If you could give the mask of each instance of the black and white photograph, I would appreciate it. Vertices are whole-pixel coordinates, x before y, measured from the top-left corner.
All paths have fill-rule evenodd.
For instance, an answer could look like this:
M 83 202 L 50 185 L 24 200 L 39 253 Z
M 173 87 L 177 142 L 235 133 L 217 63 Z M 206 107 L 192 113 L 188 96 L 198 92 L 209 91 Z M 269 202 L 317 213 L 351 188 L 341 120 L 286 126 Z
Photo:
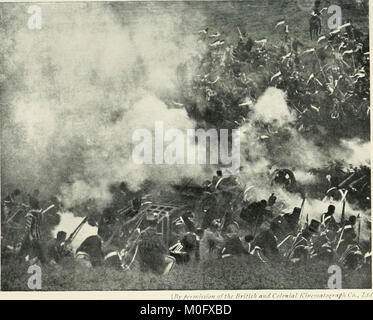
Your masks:
M 291 298 L 291 291 L 354 289 L 372 290 L 371 167 L 369 4 L 368 0 L 147 1 L 0 2 L 1 227 L 1 292 L 141 292 L 174 292 L 172 299 L 182 299 L 184 292 L 217 292 L 240 290 L 229 298 L 264 298 L 255 293 L 265 290 L 286 290 L 289 294 L 272 294 L 270 298 Z M 300 298 L 313 298 L 305 293 Z

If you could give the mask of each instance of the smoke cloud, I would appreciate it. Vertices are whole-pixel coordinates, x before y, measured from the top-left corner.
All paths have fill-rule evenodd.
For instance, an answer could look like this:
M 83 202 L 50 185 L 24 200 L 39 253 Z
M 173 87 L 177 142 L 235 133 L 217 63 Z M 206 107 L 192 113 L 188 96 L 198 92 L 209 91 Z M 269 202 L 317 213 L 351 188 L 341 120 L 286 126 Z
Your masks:
M 39 188 L 45 197 L 59 192 L 66 206 L 77 204 L 90 198 L 99 200 L 103 205 L 112 199 L 108 187 L 112 182 L 125 181 L 136 191 L 147 178 L 155 179 L 160 184 L 179 179 L 183 176 L 198 177 L 203 173 L 198 170 L 182 170 L 177 167 L 134 166 L 131 157 L 133 131 L 138 128 L 152 129 L 156 119 L 164 121 L 165 126 L 179 129 L 194 128 L 195 124 L 187 115 L 185 109 L 170 109 L 164 101 L 177 94 L 178 86 L 177 66 L 184 64 L 204 50 L 194 34 L 185 34 L 182 17 L 176 15 L 132 14 L 130 22 L 124 20 L 118 11 L 106 4 L 72 4 L 54 5 L 42 4 L 43 26 L 41 30 L 28 30 L 26 23 L 22 26 L 22 19 L 27 19 L 26 6 L 18 5 L 6 11 L 7 17 L 15 19 L 8 27 L 15 40 L 2 50 L 7 62 L 16 67 L 6 72 L 14 86 L 8 85 L 5 98 L 7 107 L 2 109 L 3 127 L 2 183 L 5 190 L 17 187 L 28 190 Z M 189 62 L 187 74 L 193 75 L 195 66 Z M 182 78 L 186 87 L 190 77 Z M 197 14 L 194 19 L 204 19 Z
M 285 168 L 292 170 L 298 183 L 307 187 L 320 183 L 319 178 L 311 173 L 309 169 L 326 167 L 330 161 L 335 160 L 344 161 L 346 169 L 350 166 L 370 165 L 370 143 L 358 139 L 346 140 L 341 140 L 339 144 L 330 148 L 323 148 L 316 145 L 311 139 L 307 139 L 300 134 L 295 125 L 296 118 L 287 105 L 286 94 L 279 89 L 270 87 L 263 94 L 256 103 L 251 106 L 246 121 L 241 127 L 241 164 L 243 168 L 241 180 L 248 190 L 245 198 L 250 202 L 268 198 L 272 192 L 276 194 L 278 201 L 274 209 L 275 213 L 287 212 L 291 213 L 294 207 L 300 207 L 303 199 L 301 195 L 288 192 L 281 187 L 271 184 L 272 174 L 276 169 Z M 329 199 L 314 199 L 306 195 L 306 201 L 304 207 L 302 220 L 305 222 L 307 214 L 310 222 L 312 218 L 318 220 L 329 204 L 336 205 L 336 219 L 339 220 L 342 210 L 342 202 Z M 362 239 L 368 240 L 370 232 L 366 223 L 370 216 L 370 210 L 362 210 L 346 202 L 346 216 L 354 215 L 361 216 Z

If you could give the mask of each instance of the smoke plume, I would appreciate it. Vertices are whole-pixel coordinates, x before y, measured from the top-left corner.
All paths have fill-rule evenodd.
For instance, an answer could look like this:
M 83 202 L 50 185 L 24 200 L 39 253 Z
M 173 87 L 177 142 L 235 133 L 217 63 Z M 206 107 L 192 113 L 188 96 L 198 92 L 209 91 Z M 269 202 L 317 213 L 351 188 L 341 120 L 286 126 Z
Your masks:
M 6 63 L 15 67 L 6 71 L 9 78 L 4 97 L 6 107 L 2 108 L 2 150 L 2 183 L 4 191 L 17 187 L 27 191 L 38 187 L 44 197 L 59 193 L 67 206 L 77 204 L 90 198 L 98 200 L 104 204 L 110 201 L 111 197 L 108 187 L 113 182 L 126 181 L 134 191 L 147 179 L 154 179 L 160 184 L 179 179 L 183 176 L 198 177 L 202 172 L 195 169 L 182 171 L 176 166 L 171 167 L 135 166 L 131 158 L 133 131 L 138 128 L 153 129 L 155 119 L 164 121 L 166 127 L 182 129 L 195 128 L 195 122 L 188 118 L 184 109 L 170 109 L 164 101 L 177 94 L 178 86 L 177 68 L 202 52 L 203 48 L 194 35 L 185 33 L 182 17 L 177 15 L 133 14 L 124 17 L 131 17 L 130 23 L 108 4 L 41 4 L 43 21 L 42 30 L 29 30 L 26 23 L 22 24 L 22 19 L 27 19 L 27 7 L 20 4 L 4 11 L 9 21 L 8 30 L 15 40 L 2 50 Z M 194 65 L 189 63 L 189 74 L 194 74 Z M 187 86 L 190 77 L 182 79 Z M 194 19 L 204 19 L 197 14 Z

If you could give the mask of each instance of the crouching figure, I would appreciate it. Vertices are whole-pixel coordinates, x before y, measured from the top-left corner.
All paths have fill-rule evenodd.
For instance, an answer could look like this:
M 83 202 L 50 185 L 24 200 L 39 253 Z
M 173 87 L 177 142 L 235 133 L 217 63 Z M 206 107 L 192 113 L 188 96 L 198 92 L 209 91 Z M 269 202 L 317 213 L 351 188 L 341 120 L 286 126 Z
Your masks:
M 169 273 L 175 263 L 175 258 L 168 255 L 168 249 L 163 242 L 162 235 L 158 233 L 156 229 L 157 223 L 157 218 L 154 213 L 150 213 L 145 217 L 148 222 L 148 227 L 144 230 L 142 232 L 139 239 L 138 248 L 138 253 L 140 262 L 141 270 L 144 271 L 150 271 L 159 274 L 164 275 Z

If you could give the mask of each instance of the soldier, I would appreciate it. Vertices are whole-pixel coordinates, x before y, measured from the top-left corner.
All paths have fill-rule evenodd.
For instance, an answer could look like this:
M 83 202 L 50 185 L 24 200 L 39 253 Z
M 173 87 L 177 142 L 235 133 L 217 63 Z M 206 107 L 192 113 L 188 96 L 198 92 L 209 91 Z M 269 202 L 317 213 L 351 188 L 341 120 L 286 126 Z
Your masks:
M 195 233 L 188 232 L 188 233 L 184 235 L 183 239 L 181 241 L 181 245 L 182 243 L 184 249 L 187 253 L 187 257 L 188 257 L 187 261 L 189 261 L 193 259 L 193 257 L 196 262 L 200 261 L 200 241 L 199 236 Z
M 337 235 L 338 243 L 337 241 L 336 250 L 337 254 L 341 255 L 344 253 L 348 246 L 357 244 L 356 237 L 357 237 L 356 233 L 354 229 L 354 226 L 356 222 L 356 218 L 355 216 L 351 216 L 344 226 L 338 230 Z
M 114 231 L 114 227 L 117 221 L 114 209 L 112 208 L 105 208 L 102 214 L 98 223 L 98 235 L 103 238 L 104 242 L 105 241 L 110 238 Z
M 321 15 L 320 8 L 321 2 L 320 0 L 316 0 L 314 4 L 313 13 L 315 15 L 319 16 Z
M 26 256 L 26 258 L 30 256 L 38 258 L 41 263 L 45 263 L 46 261 L 43 248 L 40 241 L 41 239 L 41 232 L 42 214 L 40 210 L 31 210 L 27 212 L 25 218 L 26 222 L 25 223 L 25 229 L 24 234 L 18 246 L 19 248 L 19 256 Z
M 129 219 L 135 217 L 139 212 L 141 208 L 142 204 L 142 199 L 141 197 L 137 197 L 131 200 L 131 206 L 130 210 L 127 210 L 123 212 L 123 214 L 125 217 L 125 219 Z
M 148 227 L 141 233 L 139 240 L 139 244 L 138 249 L 141 266 L 141 270 L 145 271 L 149 270 L 155 273 L 164 275 L 168 273 L 171 269 L 175 262 L 175 258 L 168 255 L 168 249 L 163 242 L 162 235 L 158 233 L 156 229 L 157 223 L 157 218 L 153 212 L 146 214 L 146 219 L 148 223 Z
M 183 224 L 186 232 L 190 232 L 195 233 L 197 229 L 194 222 L 194 215 L 192 211 L 188 210 L 180 216 L 173 221 L 173 225 L 176 226 L 180 224 Z
M 290 253 L 288 257 L 291 262 L 297 263 L 301 262 L 305 262 L 307 261 L 309 257 L 309 253 L 311 252 L 311 243 L 312 231 L 310 228 L 306 228 L 301 232 L 299 233 L 295 239 L 291 248 Z
M 64 257 L 68 256 L 71 252 L 67 246 L 65 245 L 67 233 L 63 231 L 59 231 L 55 240 L 54 241 L 53 245 L 51 245 L 48 251 L 49 258 L 51 259 L 50 263 L 59 263 Z
M 345 222 L 344 226 L 339 229 L 337 233 L 337 237 L 339 237 L 343 240 L 347 238 L 354 240 L 357 236 L 354 228 L 356 224 L 357 219 L 356 216 L 352 215 L 354 216 L 350 216 L 348 220 Z
M 117 250 L 113 250 L 115 251 L 111 251 L 105 255 L 104 260 L 104 266 L 107 267 L 113 268 L 119 270 L 125 267 L 123 265 L 123 260 L 122 252 L 121 252 Z
M 220 223 L 218 219 L 214 219 L 208 228 L 204 231 L 203 236 L 201 242 L 201 257 L 204 259 L 214 258 L 218 258 L 223 247 L 224 243 L 224 239 L 219 230 L 220 228 Z
M 6 197 L 5 196 L 4 203 L 6 205 L 17 204 L 20 200 L 21 195 L 21 191 L 19 189 L 15 189 L 13 192 Z
M 170 254 L 176 259 L 177 263 L 187 263 L 193 259 L 198 262 L 200 259 L 200 244 L 198 236 L 194 233 L 188 232 L 184 234 L 180 241 L 179 241 L 174 245 L 170 247 Z
M 314 239 L 311 254 L 311 259 L 317 260 L 320 261 L 326 261 L 330 262 L 333 260 L 334 256 L 334 252 L 332 246 L 332 245 L 329 240 L 326 233 L 321 233 L 320 236 Z
M 192 211 L 186 211 L 181 217 L 185 223 L 186 229 L 188 232 L 192 232 L 195 233 L 197 229 L 194 222 L 194 215 Z
M 92 267 L 101 266 L 104 260 L 104 254 L 102 248 L 102 240 L 98 235 L 94 235 L 85 239 L 76 251 L 75 258 L 79 265 L 90 268 Z
M 335 231 L 335 232 L 339 229 L 338 226 L 338 225 L 334 217 L 335 210 L 335 206 L 333 205 L 329 205 L 328 208 L 327 212 L 322 214 L 320 218 L 321 225 L 326 229 L 328 230 Z
M 364 256 L 360 249 L 358 245 L 353 244 L 349 244 L 343 253 L 339 261 L 343 266 L 344 267 L 351 270 L 355 270 L 359 269 L 363 266 L 364 262 Z
M 226 235 L 226 237 L 223 250 L 222 251 L 222 257 L 234 255 L 238 256 L 246 254 L 249 252 L 247 248 L 242 242 L 240 238 L 237 233 L 230 233 Z
M 13 209 L 15 209 L 20 201 L 21 196 L 21 192 L 19 189 L 15 189 L 12 193 L 5 197 L 4 201 L 2 203 L 1 217 L 2 223 L 7 219 Z
M 255 202 L 243 208 L 240 214 L 241 219 L 245 221 L 255 230 L 261 226 L 264 221 L 270 219 L 272 214 L 271 211 L 267 210 L 267 202 L 266 200 L 262 200 L 259 202 Z
M 174 244 L 180 241 L 186 233 L 186 226 L 184 221 L 180 216 L 179 218 L 174 221 L 173 220 L 172 227 L 170 243 L 173 244 Z
M 211 183 L 213 188 L 215 188 L 218 182 L 220 182 L 223 177 L 222 170 L 218 170 L 217 169 L 216 174 L 217 175 L 213 176 L 212 183 Z
M 247 252 L 250 254 L 251 254 L 253 248 L 252 246 L 254 238 L 255 237 L 250 234 L 244 235 L 242 243 L 245 250 Z
M 283 217 L 284 221 L 286 221 L 286 225 L 287 227 L 286 232 L 290 233 L 294 233 L 296 230 L 297 229 L 301 211 L 301 208 L 297 207 L 296 206 L 293 210 L 292 214 L 285 214 Z
M 257 247 L 261 248 L 261 249 L 263 253 L 267 258 L 274 259 L 278 259 L 279 257 L 279 251 L 277 247 L 277 239 L 276 234 L 279 230 L 279 228 L 278 224 L 274 221 L 270 222 L 272 223 L 266 222 L 266 223 L 263 231 L 259 233 L 259 234 L 255 239 L 253 244 L 254 248 Z
M 223 215 L 224 211 L 223 202 L 223 197 L 221 192 L 217 192 L 217 193 L 211 195 L 210 201 L 209 202 L 208 207 L 203 218 L 202 224 L 202 228 L 204 229 L 208 228 L 211 224 L 213 220 L 218 219 L 220 219 Z

